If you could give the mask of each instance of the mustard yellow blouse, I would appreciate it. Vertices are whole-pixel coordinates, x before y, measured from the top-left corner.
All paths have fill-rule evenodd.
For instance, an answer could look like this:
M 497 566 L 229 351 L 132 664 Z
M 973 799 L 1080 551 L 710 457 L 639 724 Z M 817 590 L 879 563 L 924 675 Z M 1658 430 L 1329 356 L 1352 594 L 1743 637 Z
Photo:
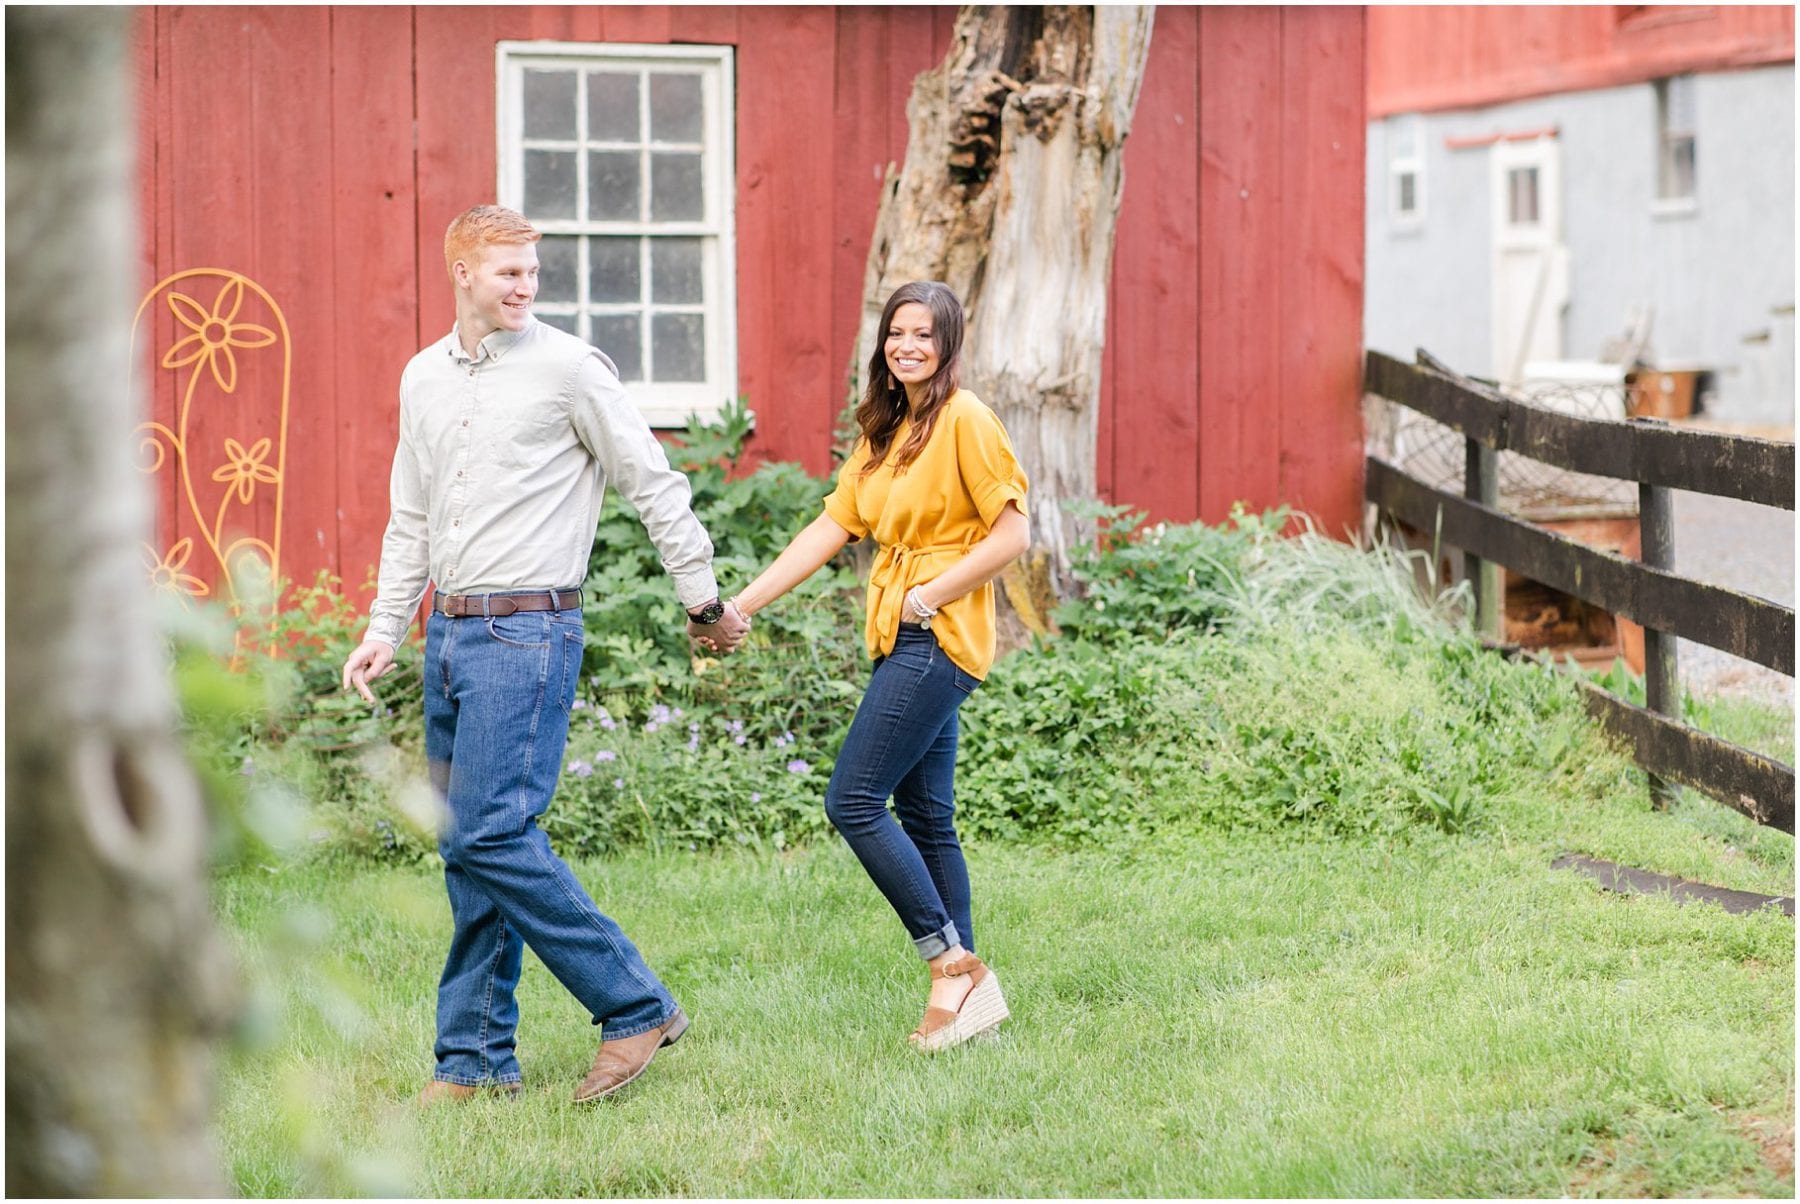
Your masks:
M 943 573 L 987 535 L 1009 501 L 1024 511 L 1028 482 L 999 418 L 971 392 L 959 389 L 946 403 L 921 454 L 898 475 L 892 467 L 893 454 L 906 440 L 911 424 L 902 422 L 883 464 L 865 477 L 860 471 L 868 458 L 868 443 L 860 440 L 840 471 L 835 490 L 825 499 L 825 511 L 857 539 L 872 535 L 880 546 L 871 571 L 866 607 L 866 643 L 872 658 L 888 655 L 895 646 L 906 591 Z M 985 678 L 994 660 L 996 641 L 994 585 L 990 582 L 942 607 L 931 622 L 932 633 L 951 660 L 976 678 Z

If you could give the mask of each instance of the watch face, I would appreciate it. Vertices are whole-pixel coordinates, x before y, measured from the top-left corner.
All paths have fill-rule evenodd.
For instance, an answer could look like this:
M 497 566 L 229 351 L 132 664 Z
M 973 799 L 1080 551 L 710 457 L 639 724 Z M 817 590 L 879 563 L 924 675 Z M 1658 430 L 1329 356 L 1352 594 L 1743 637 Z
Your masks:
M 719 601 L 714 601 L 703 607 L 691 616 L 695 622 L 701 625 L 710 625 L 719 621 L 724 613 L 724 604 Z

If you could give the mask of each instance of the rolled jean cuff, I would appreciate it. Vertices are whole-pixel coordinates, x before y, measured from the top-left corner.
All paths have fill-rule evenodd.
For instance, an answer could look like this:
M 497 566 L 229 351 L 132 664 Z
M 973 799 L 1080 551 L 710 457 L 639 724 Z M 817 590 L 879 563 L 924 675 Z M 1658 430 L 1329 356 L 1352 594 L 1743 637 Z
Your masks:
M 928 960 L 937 957 L 960 944 L 960 938 L 955 924 L 952 920 L 939 930 L 914 939 L 913 943 L 922 958 Z

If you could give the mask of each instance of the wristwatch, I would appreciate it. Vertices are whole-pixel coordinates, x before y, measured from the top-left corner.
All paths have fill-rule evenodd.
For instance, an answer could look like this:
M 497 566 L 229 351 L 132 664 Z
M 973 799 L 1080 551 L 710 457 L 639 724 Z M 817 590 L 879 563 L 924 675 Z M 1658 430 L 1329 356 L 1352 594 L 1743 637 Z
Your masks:
M 698 625 L 705 626 L 716 624 L 723 616 L 725 612 L 725 604 L 720 600 L 716 598 L 702 606 L 699 610 L 688 612 L 690 619 Z

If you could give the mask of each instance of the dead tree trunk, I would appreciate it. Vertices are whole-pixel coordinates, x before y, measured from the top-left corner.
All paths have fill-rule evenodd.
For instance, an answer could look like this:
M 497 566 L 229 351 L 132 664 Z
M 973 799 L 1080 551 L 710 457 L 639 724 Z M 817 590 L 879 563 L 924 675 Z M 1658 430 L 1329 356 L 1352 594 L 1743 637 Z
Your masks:
M 228 982 L 222 945 L 213 934 L 204 885 L 205 822 L 199 790 L 175 736 L 176 717 L 138 545 L 151 537 L 150 493 L 133 460 L 136 411 L 128 344 L 135 281 L 125 9 L 12 8 L 6 13 L 7 205 L 7 590 L 6 1186 L 13 1196 L 181 1196 L 222 1194 L 225 1187 L 207 1137 L 212 1068 L 205 1036 L 219 1027 Z
M 893 289 L 910 280 L 942 279 L 962 298 L 968 317 L 963 380 L 1002 417 L 1031 480 L 1032 553 L 1003 576 L 1004 594 L 1024 626 L 1046 631 L 1049 606 L 1070 591 L 1070 551 L 1094 533 L 1066 512 L 1069 501 L 1096 496 L 1095 455 L 1100 377 L 1116 213 L 1123 183 L 1122 152 L 1141 86 L 1152 26 L 1151 7 L 965 7 L 959 13 L 951 50 L 942 65 L 918 77 L 908 103 L 909 141 L 904 168 L 888 177 L 865 276 L 863 324 L 853 366 L 853 394 L 859 396 L 882 305 Z

